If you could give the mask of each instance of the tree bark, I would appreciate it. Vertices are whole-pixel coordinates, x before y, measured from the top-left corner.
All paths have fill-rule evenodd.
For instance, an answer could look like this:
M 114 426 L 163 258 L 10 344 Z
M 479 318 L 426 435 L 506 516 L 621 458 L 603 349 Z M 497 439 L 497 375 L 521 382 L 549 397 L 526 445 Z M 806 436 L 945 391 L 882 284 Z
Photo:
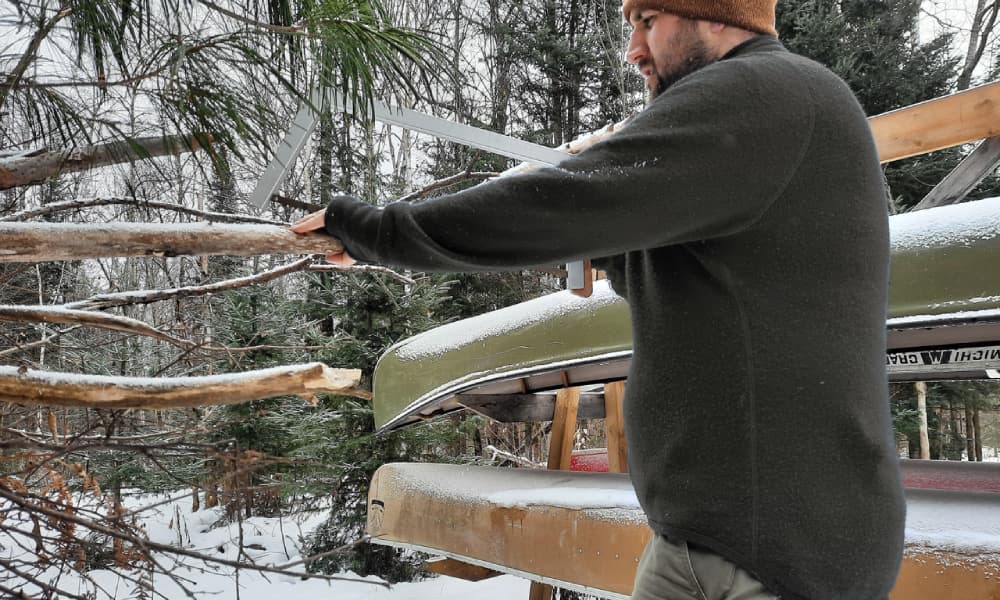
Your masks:
M 980 407 L 976 406 L 973 410 L 973 427 L 975 438 L 975 443 L 974 447 L 975 453 L 975 459 L 978 463 L 983 461 L 982 439 L 982 434 L 980 418 Z
M 188 135 L 184 136 L 159 136 L 120 141 L 74 149 L 49 150 L 45 148 L 10 154 L 0 154 L 0 190 L 21 186 L 41 183 L 50 178 L 60 174 L 159 156 L 175 155 L 204 148 L 202 142 L 212 140 L 210 135 Z
M 995 1 L 987 5 L 987 0 L 977 0 L 966 53 L 963 62 L 963 66 L 956 83 L 956 89 L 960 91 L 966 89 L 970 86 L 973 74 L 980 61 L 987 46 L 995 25 L 998 15 L 998 6 Z
M 119 223 L 99 224 L 36 223 L 1 223 L 0 228 L 0 262 L 34 262 L 76 260 L 99 257 L 209 255 L 247 256 L 266 254 L 331 254 L 341 252 L 343 247 L 336 239 L 320 233 L 297 234 L 284 227 L 260 225 L 227 225 L 198 223 L 178 224 Z
M 927 399 L 927 386 L 925 382 L 918 382 L 915 384 L 917 395 L 917 400 L 919 423 L 919 429 L 920 459 L 926 460 L 930 460 L 930 448 L 928 430 Z
M 965 419 L 966 451 L 968 461 L 975 461 L 975 446 L 976 448 L 975 434 L 973 424 L 973 412 L 967 401 L 964 407 Z
M 325 392 L 370 399 L 370 393 L 358 388 L 361 372 L 356 369 L 333 369 L 321 363 L 306 364 L 213 376 L 166 378 L 136 378 L 70 374 L 0 366 L 0 401 L 34 405 L 113 409 L 164 409 L 240 403 L 279 396 L 296 395 L 311 399 L 314 393 Z

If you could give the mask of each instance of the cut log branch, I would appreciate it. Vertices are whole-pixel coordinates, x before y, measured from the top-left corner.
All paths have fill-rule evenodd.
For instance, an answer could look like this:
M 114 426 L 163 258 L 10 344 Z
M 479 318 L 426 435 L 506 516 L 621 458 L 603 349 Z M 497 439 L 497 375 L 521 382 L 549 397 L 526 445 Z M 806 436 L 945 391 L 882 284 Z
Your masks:
M 241 403 L 280 396 L 295 395 L 310 399 L 314 393 L 324 392 L 369 399 L 371 393 L 358 388 L 361 372 L 356 369 L 333 369 L 320 362 L 213 376 L 165 378 L 136 378 L 82 375 L 0 366 L 0 401 L 32 405 L 114 409 L 164 409 Z
M 336 239 L 321 233 L 297 234 L 284 227 L 261 225 L 227 225 L 198 223 L 182 224 L 150 224 L 116 223 L 96 224 L 36 223 L 2 223 L 0 227 L 0 262 L 35 262 L 69 260 L 104 257 L 149 256 L 206 256 L 215 255 L 248 256 L 266 254 L 334 254 L 342 251 L 342 246 Z
M 18 306 L 0 305 L 0 321 L 58 323 L 76 325 L 83 325 L 151 337 L 188 350 L 198 347 L 195 343 L 166 334 L 141 321 L 125 317 L 87 311 L 47 306 Z
M 203 134 L 182 136 L 159 136 L 112 142 L 80 148 L 55 150 L 41 149 L 0 155 L 0 189 L 8 189 L 19 186 L 39 183 L 59 174 L 154 157 L 179 154 L 203 149 L 202 141 L 211 141 L 211 136 Z

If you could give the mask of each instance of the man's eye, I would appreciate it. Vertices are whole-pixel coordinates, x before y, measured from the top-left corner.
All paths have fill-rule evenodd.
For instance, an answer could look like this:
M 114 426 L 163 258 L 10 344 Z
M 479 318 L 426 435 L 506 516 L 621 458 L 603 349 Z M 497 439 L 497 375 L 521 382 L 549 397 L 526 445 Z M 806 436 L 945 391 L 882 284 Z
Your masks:
M 651 24 L 653 20 L 653 16 L 648 16 L 650 17 L 643 18 L 642 21 L 643 26 L 647 29 L 651 27 Z

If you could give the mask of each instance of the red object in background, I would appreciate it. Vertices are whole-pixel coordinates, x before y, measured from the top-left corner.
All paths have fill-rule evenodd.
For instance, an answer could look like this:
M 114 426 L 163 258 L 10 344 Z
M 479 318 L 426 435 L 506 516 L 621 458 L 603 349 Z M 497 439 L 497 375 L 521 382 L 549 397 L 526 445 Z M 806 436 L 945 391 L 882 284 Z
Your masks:
M 574 451 L 571 458 L 570 470 L 584 472 L 609 472 L 609 461 L 606 448 L 589 450 Z
M 905 487 L 917 489 L 945 490 L 1000 493 L 1000 463 L 982 463 L 951 461 L 928 461 L 909 459 L 902 459 L 900 463 Z M 607 449 L 592 449 L 577 451 L 572 454 L 570 470 L 581 472 L 609 472 Z
M 920 489 L 967 491 L 979 492 L 1000 493 L 1000 463 L 984 463 L 959 461 L 902 459 L 900 463 L 903 477 L 904 487 Z

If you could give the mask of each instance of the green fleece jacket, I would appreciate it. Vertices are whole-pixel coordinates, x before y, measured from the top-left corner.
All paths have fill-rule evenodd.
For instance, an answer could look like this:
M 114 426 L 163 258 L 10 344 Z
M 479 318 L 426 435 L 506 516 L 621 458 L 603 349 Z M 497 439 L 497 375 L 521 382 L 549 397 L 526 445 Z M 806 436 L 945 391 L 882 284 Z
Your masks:
M 884 362 L 888 269 L 888 230 L 883 180 L 873 140 L 862 110 L 845 84 L 822 66 L 788 52 L 777 39 L 763 35 L 740 45 L 719 61 L 677 82 L 617 134 L 555 167 L 498 179 L 452 195 L 418 203 L 394 203 L 380 209 L 344 196 L 328 207 L 326 227 L 357 259 L 429 271 L 475 271 L 545 265 L 599 256 L 615 290 L 627 298 L 632 313 L 634 352 L 624 408 L 631 477 L 652 529 L 668 537 L 707 547 L 747 569 L 786 600 L 879 600 L 888 596 L 901 562 L 905 508 L 891 427 Z

